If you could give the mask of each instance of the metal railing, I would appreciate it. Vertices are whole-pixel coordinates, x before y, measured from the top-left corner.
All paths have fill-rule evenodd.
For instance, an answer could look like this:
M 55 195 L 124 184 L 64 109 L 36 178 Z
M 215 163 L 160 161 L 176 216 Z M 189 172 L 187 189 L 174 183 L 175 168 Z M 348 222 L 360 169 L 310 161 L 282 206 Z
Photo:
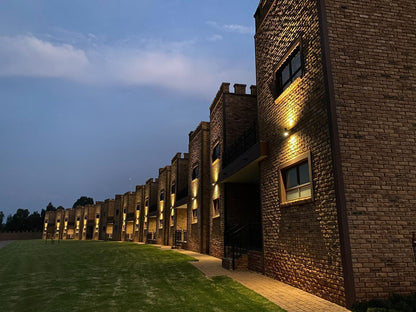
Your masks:
M 174 246 L 177 247 L 181 245 L 183 243 L 187 242 L 187 231 L 185 230 L 175 230 L 174 235 Z
M 262 248 L 261 223 L 254 223 L 253 224 L 239 225 L 231 225 L 225 233 L 225 258 L 232 258 L 232 269 L 235 270 L 235 260 L 239 259 L 243 254 L 247 254 L 248 250 L 258 250 Z
M 229 164 L 239 156 L 246 151 L 251 147 L 257 143 L 258 139 L 258 134 L 257 123 L 253 123 L 242 135 L 233 142 L 226 148 L 224 150 L 223 160 L 222 162 L 223 168 Z

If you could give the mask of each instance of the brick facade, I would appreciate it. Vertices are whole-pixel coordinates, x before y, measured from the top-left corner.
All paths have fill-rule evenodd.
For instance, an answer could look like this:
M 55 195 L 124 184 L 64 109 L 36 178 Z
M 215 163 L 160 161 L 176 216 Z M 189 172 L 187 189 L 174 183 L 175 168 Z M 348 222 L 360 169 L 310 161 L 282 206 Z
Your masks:
M 333 170 L 327 107 L 325 103 L 325 90 L 319 29 L 318 7 L 316 1 L 304 1 L 296 3 L 287 1 L 266 1 L 265 8 L 260 4 L 257 16 L 257 27 L 255 39 L 256 55 L 259 132 L 260 140 L 268 142 L 269 154 L 260 164 L 262 216 L 264 251 L 264 266 L 265 274 L 342 305 L 346 304 L 336 201 Z M 284 164 L 307 152 L 311 154 L 312 186 L 312 196 L 310 200 L 284 204 L 282 198 L 280 172 Z M 274 79 L 274 75 L 292 47 L 297 44 L 301 46 L 305 72 L 298 78 L 279 96 L 274 96 L 270 87 Z M 259 13 L 270 5 L 270 9 L 259 22 Z M 288 136 L 284 136 L 285 129 L 290 132 Z
M 157 203 L 156 236 L 156 242 L 159 244 L 169 245 L 169 235 L 170 209 L 170 202 L 169 198 L 170 192 L 169 190 L 171 177 L 171 166 L 169 165 L 159 169 Z
M 256 242 L 261 248 L 249 248 L 239 264 L 349 308 L 356 301 L 416 292 L 416 264 L 412 241 L 416 231 L 416 157 L 416 73 L 413 65 L 416 61 L 416 7 L 410 0 L 366 2 L 331 0 L 312 1 L 262 0 L 255 14 L 256 31 L 255 40 L 256 74 L 257 86 L 250 86 L 251 94 L 246 94 L 246 85 L 236 83 L 232 94 L 229 83 L 222 84 L 210 107 L 210 122 L 201 122 L 195 130 L 189 133 L 189 154 L 176 154 L 169 165 L 159 170 L 159 179 L 150 179 L 136 190 L 92 205 L 59 211 L 48 211 L 45 215 L 43 238 L 54 238 L 131 240 L 151 243 L 172 244 L 180 237 L 179 247 L 226 258 L 230 244 L 229 228 L 248 227 L 258 223 Z M 301 165 L 307 168 L 307 180 L 300 183 Z M 244 238 L 247 242 L 253 238 L 251 234 Z M 288 182 L 297 178 L 295 186 Z M 246 144 L 249 139 L 254 141 L 253 145 Z M 224 264 L 231 267 L 225 258 Z
M 187 228 L 188 234 L 187 247 L 188 249 L 204 253 L 209 253 L 209 197 L 210 187 L 209 183 L 210 179 L 209 142 L 210 123 L 206 122 L 201 122 L 197 128 L 189 134 L 189 162 L 188 185 L 189 189 L 188 194 L 188 211 Z M 193 174 L 198 166 L 198 176 L 193 178 Z
M 416 73 L 414 67 L 416 63 L 416 9 L 414 2 L 401 0 L 393 2 L 322 1 L 322 20 L 327 60 L 326 67 L 328 78 L 329 95 L 334 121 L 339 155 L 340 177 L 343 181 L 345 196 L 345 207 L 349 229 L 353 283 L 356 300 L 366 300 L 376 297 L 385 297 L 393 293 L 407 293 L 416 291 L 416 264 L 411 244 L 412 234 L 416 229 L 415 193 L 416 139 Z
M 157 221 L 156 223 L 157 215 L 157 211 L 158 189 L 158 179 L 153 180 L 153 178 L 151 178 L 146 181 L 144 193 L 145 202 L 144 209 L 144 237 L 145 243 L 149 239 L 153 240 L 155 236 L 157 228 Z
M 144 195 L 144 188 L 146 188 L 142 185 L 138 185 L 135 192 L 136 198 L 136 217 L 135 228 L 135 232 L 133 240 L 136 242 L 144 242 L 143 236 L 144 230 L 144 200 L 145 202 Z
M 176 231 L 180 231 L 180 237 L 176 237 L 177 240 L 183 242 L 186 234 L 187 226 L 187 214 L 188 192 L 189 157 L 188 153 L 184 154 L 182 159 L 182 153 L 177 153 L 173 158 L 171 162 L 171 180 L 169 189 L 170 199 L 170 235 L 169 233 L 170 244 L 173 245 L 175 240 L 175 236 Z

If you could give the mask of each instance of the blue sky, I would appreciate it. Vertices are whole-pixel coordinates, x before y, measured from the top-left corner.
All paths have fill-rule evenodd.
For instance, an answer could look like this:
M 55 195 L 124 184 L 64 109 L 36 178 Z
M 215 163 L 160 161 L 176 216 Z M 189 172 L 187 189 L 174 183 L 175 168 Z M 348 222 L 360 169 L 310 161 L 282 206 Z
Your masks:
M 230 0 L 224 1 L 176 0 L 70 1 L 42 0 L 1 0 L 0 5 L 0 208 L 7 215 L 19 208 L 41 211 L 50 201 L 56 206 L 71 207 L 77 198 L 84 195 L 103 200 L 134 189 L 135 185 L 143 184 L 148 178 L 157 177 L 159 168 L 169 164 L 175 153 L 188 151 L 188 135 L 201 121 L 209 119 L 209 106 L 222 82 L 255 84 L 254 34 L 254 13 L 259 0 Z

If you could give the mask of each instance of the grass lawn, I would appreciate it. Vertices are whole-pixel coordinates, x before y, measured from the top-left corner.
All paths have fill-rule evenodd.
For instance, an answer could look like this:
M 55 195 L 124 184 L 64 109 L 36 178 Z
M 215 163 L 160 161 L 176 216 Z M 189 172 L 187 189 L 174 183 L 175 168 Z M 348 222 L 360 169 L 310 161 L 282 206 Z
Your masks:
M 64 241 L 52 243 L 35 239 L 34 241 L 16 241 L 0 250 L 0 311 L 14 312 L 85 311 L 95 312 L 116 311 L 155 311 L 159 312 L 166 311 L 284 311 L 266 299 L 227 277 L 217 277 L 209 280 L 198 270 L 187 262 L 193 258 L 171 251 L 161 250 L 151 246 L 130 243 L 83 241 Z

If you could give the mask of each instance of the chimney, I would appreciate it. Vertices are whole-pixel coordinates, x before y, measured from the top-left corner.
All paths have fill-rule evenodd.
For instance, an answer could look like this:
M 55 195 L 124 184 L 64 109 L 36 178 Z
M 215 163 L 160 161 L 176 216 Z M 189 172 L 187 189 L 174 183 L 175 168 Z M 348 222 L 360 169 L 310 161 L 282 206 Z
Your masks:
M 257 95 L 257 89 L 256 85 L 252 85 L 250 86 L 251 94 L 252 95 Z

